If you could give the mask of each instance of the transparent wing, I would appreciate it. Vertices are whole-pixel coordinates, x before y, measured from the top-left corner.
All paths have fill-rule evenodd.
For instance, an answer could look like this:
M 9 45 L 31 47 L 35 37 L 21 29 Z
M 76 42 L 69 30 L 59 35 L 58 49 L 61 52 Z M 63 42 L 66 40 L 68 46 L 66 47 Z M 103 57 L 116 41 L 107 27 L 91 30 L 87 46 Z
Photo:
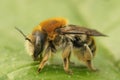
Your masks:
M 83 27 L 75 25 L 67 25 L 69 26 L 57 29 L 57 32 L 61 34 L 85 34 L 89 36 L 105 36 L 107 35 L 103 34 L 100 32 L 96 30 Z

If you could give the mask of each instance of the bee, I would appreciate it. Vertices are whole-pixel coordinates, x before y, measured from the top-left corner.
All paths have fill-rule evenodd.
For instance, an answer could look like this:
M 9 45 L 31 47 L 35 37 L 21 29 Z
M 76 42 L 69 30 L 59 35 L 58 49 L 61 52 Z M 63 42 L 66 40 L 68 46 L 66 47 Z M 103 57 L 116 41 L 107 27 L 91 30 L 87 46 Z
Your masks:
M 86 63 L 87 66 L 90 70 L 95 71 L 96 71 L 96 67 L 95 69 L 92 62 L 93 57 L 94 59 L 96 49 L 96 45 L 95 42 L 94 37 L 99 36 L 107 36 L 103 34 L 96 30 L 83 27 L 76 25 L 68 24 L 68 21 L 66 19 L 62 18 L 51 18 L 42 22 L 37 26 L 33 29 L 32 33 L 27 36 L 20 30 L 21 29 L 15 28 L 25 37 L 26 41 L 26 46 L 27 50 L 33 58 L 33 60 L 40 60 L 40 63 L 38 68 L 38 72 L 40 72 L 44 67 L 50 56 L 58 50 L 61 49 L 62 51 L 63 64 L 65 72 L 70 74 L 73 72 L 69 69 L 70 59 L 71 53 L 75 54 L 78 59 Z

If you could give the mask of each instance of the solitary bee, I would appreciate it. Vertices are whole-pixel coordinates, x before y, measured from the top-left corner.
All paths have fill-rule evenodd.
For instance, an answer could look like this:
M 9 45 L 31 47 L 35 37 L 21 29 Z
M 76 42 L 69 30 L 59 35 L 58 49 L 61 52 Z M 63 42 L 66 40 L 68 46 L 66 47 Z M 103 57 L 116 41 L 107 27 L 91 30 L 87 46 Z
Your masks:
M 58 49 L 62 49 L 63 53 L 62 51 L 63 64 L 65 72 L 69 73 L 73 73 L 72 72 L 69 68 L 70 58 L 71 53 L 74 53 L 78 59 L 84 61 L 89 69 L 93 71 L 96 71 L 96 68 L 93 67 L 92 60 L 94 58 L 96 49 L 95 41 L 93 37 L 96 36 L 107 36 L 101 33 L 96 30 L 83 27 L 75 25 L 68 24 L 66 19 L 62 18 L 53 18 L 46 20 L 42 22 L 37 26 L 33 29 L 32 33 L 27 36 L 23 34 L 23 32 L 17 28 L 16 29 L 20 32 L 22 33 L 26 40 L 26 46 L 27 50 L 33 58 L 33 60 L 38 60 L 39 57 L 40 63 L 38 70 L 39 73 L 43 68 L 48 60 L 48 59 L 52 53 L 55 53 Z

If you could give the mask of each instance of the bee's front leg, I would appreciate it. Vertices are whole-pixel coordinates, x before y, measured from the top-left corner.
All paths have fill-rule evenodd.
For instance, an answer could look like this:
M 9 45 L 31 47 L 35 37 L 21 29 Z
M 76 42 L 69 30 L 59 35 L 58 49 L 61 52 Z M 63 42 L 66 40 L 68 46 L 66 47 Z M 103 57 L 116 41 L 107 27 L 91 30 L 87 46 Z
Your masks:
M 71 45 L 66 45 L 66 46 L 62 54 L 63 60 L 63 64 L 65 72 L 69 74 L 72 74 L 72 72 L 69 68 L 70 59 L 69 61 L 71 50 Z
M 45 52 L 45 53 L 41 62 L 40 63 L 38 70 L 39 73 L 42 69 L 43 69 L 45 65 L 48 60 L 49 57 L 51 53 L 51 50 L 49 49 L 48 48 Z

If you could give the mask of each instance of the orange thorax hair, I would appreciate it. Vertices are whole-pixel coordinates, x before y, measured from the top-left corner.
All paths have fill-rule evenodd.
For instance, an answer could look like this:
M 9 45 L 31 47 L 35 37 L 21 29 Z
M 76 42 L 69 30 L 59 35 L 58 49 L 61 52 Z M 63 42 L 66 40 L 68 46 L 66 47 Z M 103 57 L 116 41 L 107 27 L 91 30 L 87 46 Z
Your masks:
M 46 20 L 40 23 L 38 26 L 33 29 L 33 33 L 37 31 L 41 31 L 47 33 L 49 39 L 52 40 L 54 39 L 57 34 L 56 32 L 55 34 L 55 29 L 62 27 L 65 27 L 67 24 L 67 20 L 63 18 L 52 18 L 47 20 Z

